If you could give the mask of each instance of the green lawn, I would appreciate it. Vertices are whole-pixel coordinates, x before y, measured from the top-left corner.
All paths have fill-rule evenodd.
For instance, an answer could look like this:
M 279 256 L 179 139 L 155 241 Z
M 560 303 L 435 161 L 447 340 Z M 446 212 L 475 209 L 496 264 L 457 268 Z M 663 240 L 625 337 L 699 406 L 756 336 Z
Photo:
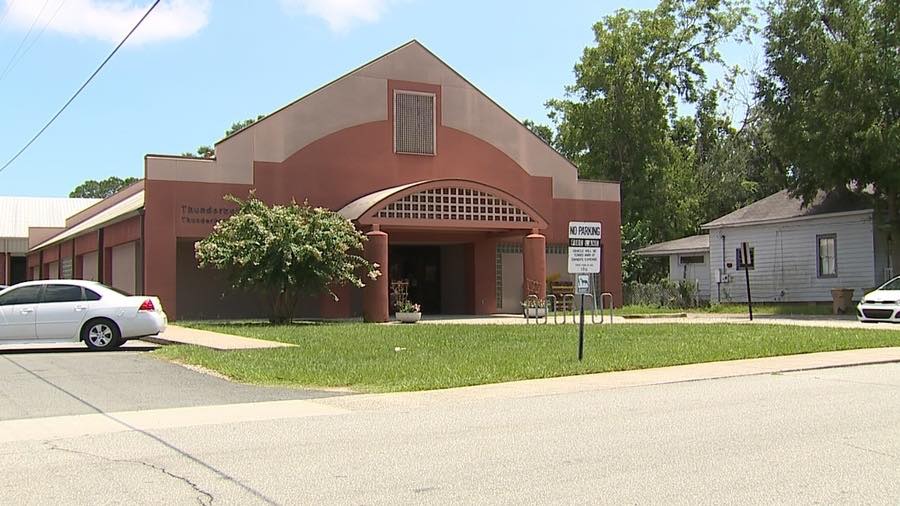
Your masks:
M 264 324 L 195 324 L 191 327 L 296 344 L 296 347 L 256 350 L 220 351 L 190 346 L 166 346 L 154 352 L 162 357 L 211 369 L 241 382 L 314 387 L 347 387 L 357 391 L 372 392 L 424 390 L 518 380 L 734 359 L 871 347 L 900 346 L 900 332 L 888 329 L 834 329 L 769 325 L 712 324 L 700 325 L 655 325 L 623 324 L 586 327 L 585 361 L 577 362 L 577 331 L 574 325 L 376 325 L 340 323 L 275 326 Z

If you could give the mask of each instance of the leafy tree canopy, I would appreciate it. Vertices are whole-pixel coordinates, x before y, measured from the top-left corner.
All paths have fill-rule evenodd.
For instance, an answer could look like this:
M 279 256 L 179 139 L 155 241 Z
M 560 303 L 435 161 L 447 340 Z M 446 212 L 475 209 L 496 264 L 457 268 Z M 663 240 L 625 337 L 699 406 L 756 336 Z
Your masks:
M 594 24 L 595 44 L 587 47 L 575 67 L 575 83 L 566 88 L 566 98 L 547 101 L 556 131 L 542 131 L 540 124 L 524 123 L 576 164 L 581 178 L 621 181 L 625 272 L 626 280 L 654 278 L 664 272 L 653 262 L 633 255 L 633 250 L 651 243 L 699 233 L 699 225 L 779 189 L 778 169 L 763 143 L 769 136 L 768 118 L 752 106 L 742 127 L 734 128 L 731 118 L 718 112 L 724 98 L 742 71 L 726 63 L 718 50 L 724 42 L 749 40 L 755 20 L 747 0 L 662 0 L 654 10 L 619 10 Z M 711 66 L 725 70 L 724 82 L 710 83 L 706 73 Z M 679 117 L 678 104 L 691 104 L 696 110 L 694 116 Z
M 140 180 L 139 178 L 129 177 L 123 179 L 113 176 L 106 179 L 98 181 L 94 180 L 87 180 L 75 188 L 68 196 L 72 198 L 96 198 L 103 199 L 111 196 L 128 186 Z
M 776 0 L 766 6 L 769 20 L 766 30 L 766 68 L 758 83 L 758 95 L 771 121 L 773 150 L 788 168 L 788 184 L 793 193 L 809 202 L 819 190 L 843 190 L 870 191 L 876 205 L 882 208 L 896 239 L 900 237 L 900 88 L 900 4 L 896 0 Z M 900 251 L 895 251 L 895 265 L 900 265 Z
M 296 204 L 268 206 L 252 194 L 247 201 L 229 195 L 225 199 L 239 206 L 235 214 L 217 224 L 212 234 L 196 243 L 196 255 L 201 267 L 213 267 L 227 272 L 234 287 L 261 290 L 268 294 L 271 305 L 270 321 L 282 323 L 291 321 L 299 296 L 329 293 L 337 300 L 332 288 L 347 283 L 360 287 L 364 284 L 360 273 L 374 280 L 379 274 L 378 267 L 360 256 L 365 238 L 350 222 L 329 209 Z

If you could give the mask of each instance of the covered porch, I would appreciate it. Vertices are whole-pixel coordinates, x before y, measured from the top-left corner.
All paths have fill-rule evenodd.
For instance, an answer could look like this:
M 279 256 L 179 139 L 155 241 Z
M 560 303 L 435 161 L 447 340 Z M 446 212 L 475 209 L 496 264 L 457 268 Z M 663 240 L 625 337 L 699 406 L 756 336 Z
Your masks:
M 498 311 L 498 281 L 501 275 L 497 259 L 497 245 L 503 243 L 520 242 L 522 246 L 522 266 L 523 292 L 545 297 L 546 259 L 546 240 L 542 232 L 549 224 L 531 205 L 500 189 L 472 181 L 459 179 L 439 179 L 406 184 L 365 195 L 344 206 L 339 212 L 366 232 L 365 258 L 379 265 L 382 275 L 373 281 L 369 280 L 362 292 L 362 309 L 364 320 L 370 322 L 388 322 L 392 306 L 390 288 L 392 280 L 408 282 L 410 300 L 422 304 L 425 313 L 488 315 Z

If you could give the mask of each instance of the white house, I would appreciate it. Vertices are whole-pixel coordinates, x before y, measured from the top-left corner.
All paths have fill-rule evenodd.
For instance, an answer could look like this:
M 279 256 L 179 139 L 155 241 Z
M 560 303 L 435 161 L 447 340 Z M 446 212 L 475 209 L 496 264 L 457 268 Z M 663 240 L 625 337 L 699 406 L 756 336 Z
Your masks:
M 701 234 L 656 244 L 644 248 L 638 251 L 639 255 L 650 256 L 667 256 L 669 260 L 669 278 L 674 281 L 687 280 L 697 283 L 699 300 L 709 301 L 711 293 L 710 288 L 710 265 L 709 234 Z
M 746 301 L 745 275 L 739 253 L 742 243 L 747 242 L 750 248 L 749 276 L 753 300 L 780 302 L 824 302 L 832 300 L 831 288 L 853 288 L 855 299 L 892 277 L 893 271 L 890 258 L 891 242 L 888 234 L 878 229 L 873 220 L 873 211 L 865 202 L 851 194 L 821 193 L 805 208 L 799 199 L 791 198 L 787 191 L 781 191 L 701 226 L 709 234 L 679 240 L 700 243 L 700 236 L 708 242 L 709 300 L 722 302 Z M 670 257 L 670 279 L 686 279 L 680 259 L 692 250 L 672 248 L 678 240 L 646 247 L 638 252 L 647 255 L 665 255 Z

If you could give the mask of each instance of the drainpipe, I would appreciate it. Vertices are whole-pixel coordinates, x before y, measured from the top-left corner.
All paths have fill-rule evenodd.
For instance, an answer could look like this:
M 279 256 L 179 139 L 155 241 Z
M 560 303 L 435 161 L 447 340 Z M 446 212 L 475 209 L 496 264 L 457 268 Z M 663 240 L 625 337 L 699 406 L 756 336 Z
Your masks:
M 721 245 L 721 271 L 718 284 L 717 282 L 717 295 L 718 301 L 721 305 L 721 290 L 722 278 L 725 274 L 725 266 L 726 262 L 725 257 L 725 235 L 720 231 Z

